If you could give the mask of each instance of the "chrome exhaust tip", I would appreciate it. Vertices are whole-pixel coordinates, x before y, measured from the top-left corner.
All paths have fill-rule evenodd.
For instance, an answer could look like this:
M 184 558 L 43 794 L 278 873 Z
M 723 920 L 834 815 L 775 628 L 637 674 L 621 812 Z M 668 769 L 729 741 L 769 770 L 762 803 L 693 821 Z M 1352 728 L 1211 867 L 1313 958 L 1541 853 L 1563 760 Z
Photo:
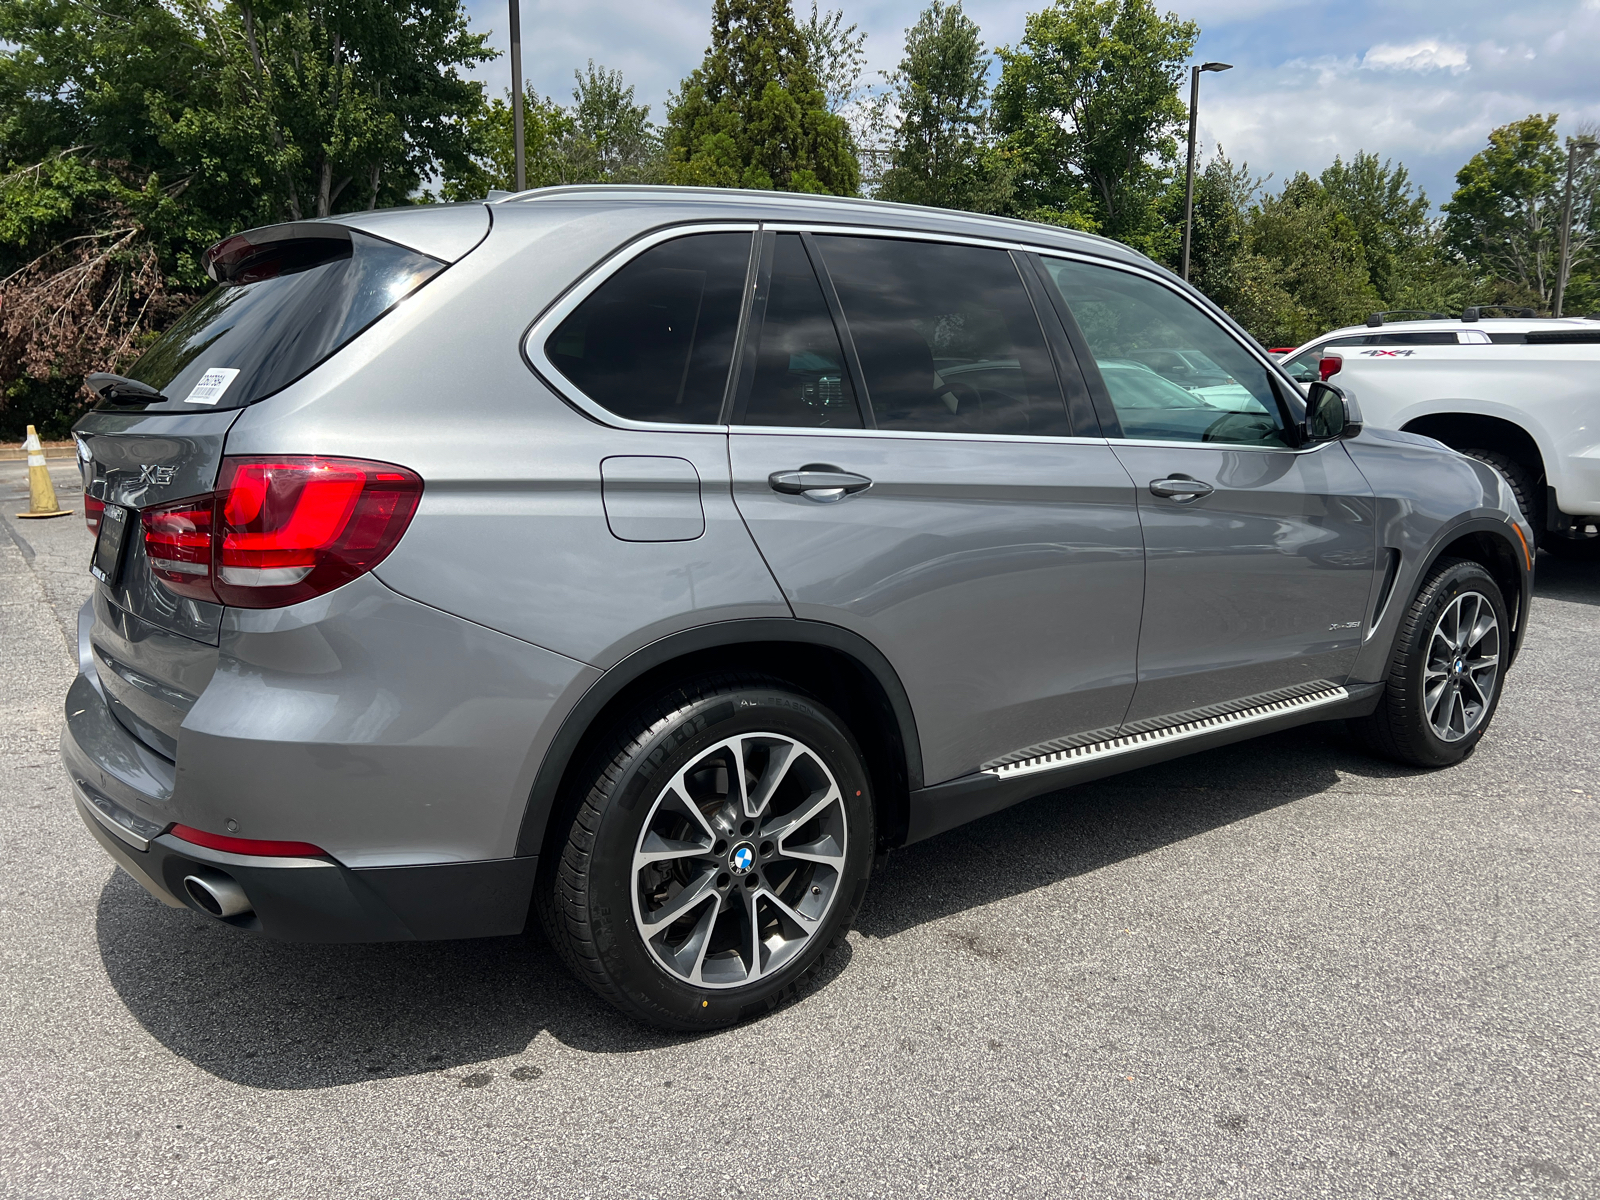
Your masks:
M 183 885 L 189 897 L 203 910 L 216 917 L 227 918 L 249 914 L 254 908 L 243 890 L 236 881 L 220 873 L 213 875 L 190 874 L 184 877 Z

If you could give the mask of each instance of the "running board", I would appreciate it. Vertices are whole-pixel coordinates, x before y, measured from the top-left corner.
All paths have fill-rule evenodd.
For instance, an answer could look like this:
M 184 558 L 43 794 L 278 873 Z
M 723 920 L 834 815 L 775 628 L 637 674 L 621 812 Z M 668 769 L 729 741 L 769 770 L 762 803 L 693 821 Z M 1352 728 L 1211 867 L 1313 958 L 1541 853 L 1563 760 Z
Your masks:
M 1350 697 L 1345 687 L 1336 687 L 1167 727 L 1092 743 L 985 769 L 982 773 L 1004 778 L 1044 771 L 1115 756 L 1203 735 L 1216 731 L 1246 726 L 1304 710 L 1336 703 Z
M 1329 685 L 1287 696 L 1280 695 L 1241 709 L 1201 716 L 1183 722 L 1058 749 L 1045 749 L 1013 762 L 988 764 L 972 773 L 911 792 L 905 845 L 916 842 L 1037 796 L 1156 763 L 1303 724 L 1367 715 L 1381 702 L 1383 683 L 1355 683 L 1344 686 Z

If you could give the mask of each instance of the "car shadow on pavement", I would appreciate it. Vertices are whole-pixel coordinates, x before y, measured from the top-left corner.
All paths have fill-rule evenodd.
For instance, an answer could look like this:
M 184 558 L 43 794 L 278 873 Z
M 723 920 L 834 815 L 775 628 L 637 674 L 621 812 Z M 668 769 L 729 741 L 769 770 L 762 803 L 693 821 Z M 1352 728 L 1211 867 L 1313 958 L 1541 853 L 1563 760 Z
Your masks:
M 191 911 L 162 906 L 123 871 L 115 869 L 101 891 L 96 923 L 99 951 L 110 982 L 131 1014 L 163 1046 L 220 1078 L 250 1087 L 277 1090 L 328 1088 L 367 1080 L 441 1073 L 470 1088 L 486 1078 L 478 1064 L 523 1054 L 542 1030 L 574 1049 L 599 1053 L 634 1053 L 688 1042 L 707 1035 L 666 1033 L 641 1026 L 618 1013 L 575 980 L 534 924 L 522 936 L 471 940 L 344 945 L 287 944 L 233 930 Z M 816 985 L 824 984 L 848 968 L 848 944 L 827 961 Z
M 326 1088 L 371 1079 L 445 1072 L 521 1054 L 543 1029 L 574 1048 L 604 1052 L 644 1051 L 684 1040 L 644 1028 L 611 1009 L 571 976 L 547 942 L 533 929 L 521 936 L 457 941 L 338 945 L 289 944 L 237 932 L 193 912 L 162 906 L 119 869 L 102 888 L 97 915 L 97 943 L 109 980 L 130 1012 L 163 1046 L 216 1076 L 248 1086 L 270 1089 Z
M 1536 565 L 1535 598 L 1545 598 L 1600 607 L 1600 561 L 1588 562 L 1561 559 L 1547 553 L 1540 553 Z
M 875 880 L 855 928 L 870 937 L 889 938 L 907 929 L 1106 867 L 1328 790 L 1344 776 L 1407 777 L 1425 773 L 1372 759 L 1355 746 L 1340 722 L 1328 722 L 1239 743 L 1036 798 L 893 854 Z
M 309 1089 L 436 1072 L 472 1085 L 474 1065 L 522 1054 L 542 1030 L 575 1049 L 603 1053 L 642 1052 L 691 1040 L 645 1028 L 618 1014 L 574 979 L 539 933 L 471 941 L 340 945 L 289 944 L 241 934 L 190 911 L 161 906 L 120 870 L 102 888 L 97 915 L 98 946 L 109 980 L 133 1016 L 165 1047 L 222 1079 L 263 1089 Z M 1225 748 L 1034 800 L 893 855 L 875 880 L 856 927 L 868 937 L 885 938 L 921 924 L 1098 869 L 1326 790 L 1340 779 L 1336 767 L 1361 774 L 1391 770 L 1359 756 L 1333 727 L 1318 726 Z M 849 947 L 829 961 L 821 984 L 847 968 Z

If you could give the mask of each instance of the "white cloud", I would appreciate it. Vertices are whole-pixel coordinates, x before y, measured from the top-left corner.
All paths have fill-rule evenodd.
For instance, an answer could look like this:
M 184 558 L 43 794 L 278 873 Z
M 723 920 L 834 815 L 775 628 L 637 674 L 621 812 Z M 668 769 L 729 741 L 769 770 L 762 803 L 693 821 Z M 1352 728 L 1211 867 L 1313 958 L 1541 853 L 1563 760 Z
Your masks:
M 1370 48 L 1363 57 L 1361 67 L 1368 69 L 1405 70 L 1414 71 L 1448 70 L 1452 75 L 1470 70 L 1466 48 L 1460 45 L 1442 43 L 1433 39 L 1425 39 L 1405 45 L 1379 44 Z

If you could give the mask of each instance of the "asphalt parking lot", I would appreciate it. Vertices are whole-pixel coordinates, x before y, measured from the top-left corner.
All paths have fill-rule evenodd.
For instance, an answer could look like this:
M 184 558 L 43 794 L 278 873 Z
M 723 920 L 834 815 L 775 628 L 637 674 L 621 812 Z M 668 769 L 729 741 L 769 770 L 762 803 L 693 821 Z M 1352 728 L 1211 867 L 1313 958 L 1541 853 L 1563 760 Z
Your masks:
M 27 496 L 22 463 L 0 462 L 0 812 L 5 850 L 0 902 L 0 1193 L 22 1197 L 991 1196 L 1580 1197 L 1600 1195 L 1600 990 L 1597 795 L 1600 791 L 1600 568 L 1543 559 L 1530 635 L 1487 741 L 1457 769 L 1417 773 L 1363 757 L 1334 725 L 1299 729 L 1043 798 L 892 856 L 826 983 L 770 1018 L 708 1037 L 669 1037 L 629 1024 L 568 978 L 538 934 L 479 942 L 320 947 L 273 944 L 159 905 L 113 865 L 79 823 L 56 757 L 62 698 L 73 671 L 68 635 L 90 583 L 82 517 L 28 523 L 11 517 Z M 51 463 L 65 505 L 82 506 L 69 460 Z

